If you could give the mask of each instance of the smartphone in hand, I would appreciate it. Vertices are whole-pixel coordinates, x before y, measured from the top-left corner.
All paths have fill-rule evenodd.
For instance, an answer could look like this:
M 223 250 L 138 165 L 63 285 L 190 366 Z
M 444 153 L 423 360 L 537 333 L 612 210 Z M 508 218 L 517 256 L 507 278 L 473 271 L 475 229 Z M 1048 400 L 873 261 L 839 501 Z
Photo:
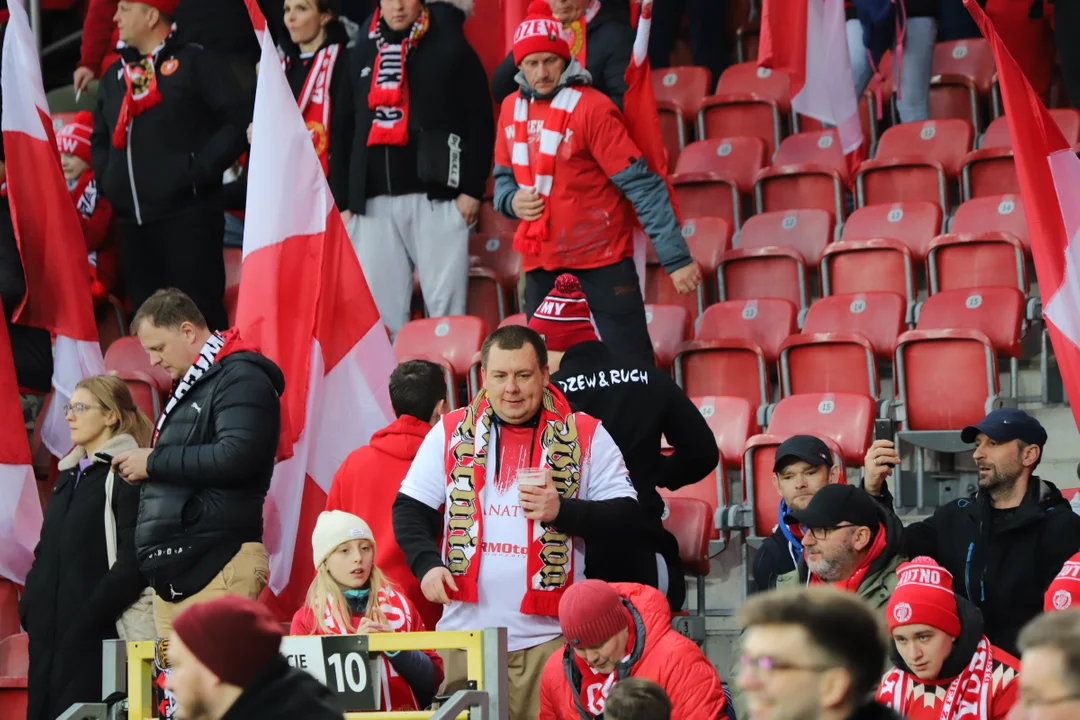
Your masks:
M 107 463 L 111 466 L 114 462 L 114 458 L 112 455 L 105 453 L 96 453 L 95 457 Z
M 895 442 L 895 420 L 886 418 L 880 418 L 875 420 L 874 429 L 874 440 L 887 440 L 891 442 Z

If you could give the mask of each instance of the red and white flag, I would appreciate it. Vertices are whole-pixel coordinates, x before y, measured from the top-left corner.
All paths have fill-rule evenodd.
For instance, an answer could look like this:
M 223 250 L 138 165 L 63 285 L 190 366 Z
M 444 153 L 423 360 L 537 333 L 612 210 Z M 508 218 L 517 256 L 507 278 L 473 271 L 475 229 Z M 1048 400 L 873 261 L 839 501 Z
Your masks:
M 280 64 L 277 52 L 255 0 L 246 1 L 262 49 L 255 103 L 237 323 L 241 336 L 255 343 L 280 366 L 285 376 L 279 456 L 266 505 L 264 540 L 271 555 L 270 587 L 278 599 L 269 601 L 282 617 L 289 618 L 302 602 L 313 574 L 310 544 L 316 518 L 324 508 L 333 475 L 350 452 L 366 444 L 373 433 L 392 420 L 387 381 L 396 364 L 388 338 L 327 183 L 322 167 Z M 378 469 L 372 469 L 371 482 L 379 482 Z
M 0 426 L 6 430 L 0 434 L 0 538 L 0 576 L 22 585 L 33 561 L 33 552 L 39 538 L 42 522 L 42 511 L 31 461 L 31 454 L 27 436 L 23 429 L 24 423 L 6 323 L 0 322 Z
M 1002 98 L 1012 140 L 1013 153 L 1025 211 L 1036 272 L 1043 303 L 1043 317 L 1050 336 L 1067 395 L 1071 400 L 1075 420 L 1080 423 L 1080 266 L 1080 161 L 999 36 L 994 26 L 975 0 L 963 0 L 993 51 Z
M 794 111 L 836 127 L 845 153 L 852 153 L 861 147 L 863 139 L 846 35 L 844 0 L 764 0 L 762 11 L 758 61 L 760 67 L 787 72 L 791 79 L 792 106 Z
M 54 395 L 42 425 L 42 441 L 54 456 L 63 457 L 71 448 L 70 432 L 62 410 L 80 379 L 105 372 L 97 334 L 83 232 L 63 176 L 42 83 L 40 66 L 23 0 L 12 0 L 3 51 L 2 77 L 3 111 L 1 123 L 6 160 L 7 189 L 16 237 L 23 262 L 27 291 L 22 305 L 14 313 L 15 322 L 45 329 L 55 335 L 54 370 L 52 380 Z

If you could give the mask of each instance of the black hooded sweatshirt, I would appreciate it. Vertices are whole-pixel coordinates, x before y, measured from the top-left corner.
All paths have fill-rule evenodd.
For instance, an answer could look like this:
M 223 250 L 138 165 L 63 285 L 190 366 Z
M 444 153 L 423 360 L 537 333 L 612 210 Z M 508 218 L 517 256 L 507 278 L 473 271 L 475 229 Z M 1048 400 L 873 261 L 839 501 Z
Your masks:
M 904 527 L 900 551 L 908 557 L 929 556 L 953 574 L 955 593 L 971 601 L 982 610 L 986 635 L 993 644 L 1011 654 L 1018 655 L 1017 637 L 1021 628 L 1043 610 L 1044 593 L 1065 562 L 1080 549 L 1080 518 L 1053 484 L 1032 475 L 1027 494 L 1017 508 L 1002 510 L 993 508 L 988 494 L 981 491 L 938 508 L 930 518 Z M 874 498 L 892 514 L 893 500 L 887 487 L 883 485 L 881 495 Z
M 306 672 L 290 667 L 283 656 L 279 656 L 272 661 L 264 671 L 249 684 L 221 720 L 304 720 L 342 720 L 344 712 L 328 687 Z

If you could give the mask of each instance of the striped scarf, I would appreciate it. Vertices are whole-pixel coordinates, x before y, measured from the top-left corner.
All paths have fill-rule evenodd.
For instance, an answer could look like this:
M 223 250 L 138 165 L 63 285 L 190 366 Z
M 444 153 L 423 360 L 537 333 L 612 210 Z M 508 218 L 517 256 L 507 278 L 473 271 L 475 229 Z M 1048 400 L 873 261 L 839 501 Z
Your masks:
M 569 87 L 562 87 L 550 102 L 550 108 L 539 137 L 539 145 L 533 168 L 528 145 L 528 130 L 529 114 L 533 101 L 520 96 L 515 101 L 512 143 L 512 162 L 515 180 L 522 189 L 533 189 L 546 200 L 541 217 L 534 221 L 521 221 L 515 233 L 513 245 L 514 250 L 524 255 L 538 256 L 542 244 L 549 240 L 550 202 L 547 201 L 551 192 L 557 152 L 562 143 L 571 116 L 582 96 L 582 91 Z

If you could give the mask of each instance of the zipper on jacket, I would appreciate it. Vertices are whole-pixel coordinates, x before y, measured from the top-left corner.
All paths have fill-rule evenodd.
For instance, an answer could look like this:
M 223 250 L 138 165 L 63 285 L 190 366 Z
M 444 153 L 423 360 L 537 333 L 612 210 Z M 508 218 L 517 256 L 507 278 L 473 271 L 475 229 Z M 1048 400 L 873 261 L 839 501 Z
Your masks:
M 138 199 L 133 172 L 132 145 L 132 138 L 133 118 L 128 122 L 127 132 L 126 155 L 128 171 L 129 171 L 129 182 L 137 224 L 142 226 L 141 212 Z

